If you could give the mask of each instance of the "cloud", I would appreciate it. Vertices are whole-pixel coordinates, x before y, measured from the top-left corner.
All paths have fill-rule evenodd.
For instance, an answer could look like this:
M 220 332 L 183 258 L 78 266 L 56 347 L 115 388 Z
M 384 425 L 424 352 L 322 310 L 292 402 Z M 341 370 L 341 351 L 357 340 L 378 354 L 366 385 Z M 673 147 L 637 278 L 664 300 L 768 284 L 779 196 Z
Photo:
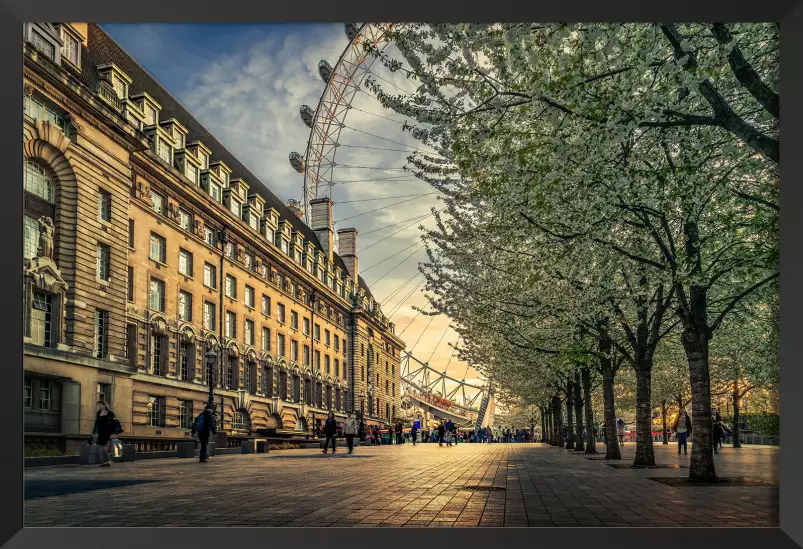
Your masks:
M 281 199 L 302 198 L 303 178 L 289 165 L 288 156 L 292 150 L 304 154 L 310 131 L 300 118 L 299 109 L 305 104 L 315 109 L 325 85 L 318 73 L 318 62 L 324 58 L 334 66 L 348 42 L 341 24 L 220 26 L 174 25 L 116 25 L 106 28 L 125 47 L 133 46 L 132 55 L 177 97 L 181 103 Z M 436 195 L 423 196 L 391 208 L 368 212 L 406 199 L 366 200 L 434 192 L 427 183 L 415 179 L 410 173 L 401 171 L 408 153 L 422 145 L 401 129 L 402 116 L 385 110 L 369 93 L 358 91 L 340 134 L 332 195 L 336 228 L 355 227 L 363 234 L 427 213 L 440 206 Z M 365 277 L 372 290 L 380 301 L 417 273 L 417 262 L 427 257 L 415 244 L 420 240 L 419 225 L 433 226 L 431 216 L 389 238 L 405 224 L 358 237 L 358 250 L 385 238 L 390 237 L 360 254 L 360 266 L 370 266 L 407 247 L 414 246 L 367 272 Z M 464 375 L 478 376 L 451 356 L 456 336 L 446 317 L 415 316 L 412 305 L 425 306 L 426 300 L 420 289 L 392 316 L 399 332 L 409 324 L 402 337 L 411 349 L 429 322 L 429 327 L 415 347 L 415 356 L 422 360 L 432 357 L 432 367 L 443 367 L 449 362 L 449 374 L 461 380 Z M 373 67 L 381 85 L 389 92 L 414 91 L 417 86 L 400 72 L 392 73 L 377 62 Z M 420 275 L 390 301 L 395 305 L 423 279 Z

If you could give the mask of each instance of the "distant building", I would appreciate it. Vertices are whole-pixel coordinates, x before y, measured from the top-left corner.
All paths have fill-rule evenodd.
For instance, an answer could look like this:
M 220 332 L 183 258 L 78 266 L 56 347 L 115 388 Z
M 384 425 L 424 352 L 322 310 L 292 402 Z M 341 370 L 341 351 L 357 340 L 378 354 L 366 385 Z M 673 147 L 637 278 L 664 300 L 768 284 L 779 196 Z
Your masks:
M 191 424 L 206 402 L 210 372 L 204 360 L 208 349 L 215 349 L 220 358 L 214 369 L 216 402 L 224 430 L 234 437 L 264 433 L 311 435 L 330 409 L 342 420 L 347 410 L 363 411 L 368 423 L 390 421 L 401 407 L 400 351 L 405 347 L 358 272 L 356 229 L 339 230 L 339 254 L 335 252 L 331 202 L 325 198 L 312 202 L 308 227 L 296 205 L 286 206 L 96 24 L 81 23 L 26 24 L 24 31 L 25 314 L 24 369 L 25 432 L 27 444 L 65 447 L 84 442 L 93 425 L 97 399 L 106 399 L 124 425 L 126 437 L 159 443 L 187 438 Z

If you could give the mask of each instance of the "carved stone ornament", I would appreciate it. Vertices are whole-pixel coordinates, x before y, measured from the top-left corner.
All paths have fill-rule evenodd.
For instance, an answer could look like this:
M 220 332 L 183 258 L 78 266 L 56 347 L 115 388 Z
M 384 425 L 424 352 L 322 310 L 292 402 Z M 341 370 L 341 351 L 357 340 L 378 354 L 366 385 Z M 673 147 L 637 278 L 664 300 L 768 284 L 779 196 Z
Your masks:
M 32 284 L 36 289 L 50 293 L 57 294 L 63 293 L 67 291 L 68 285 L 63 279 L 59 270 L 55 262 L 51 259 L 43 257 L 35 257 L 27 262 L 26 276 L 32 280 Z
M 38 220 L 40 231 L 38 254 L 40 257 L 52 260 L 53 258 L 54 246 L 54 239 L 55 227 L 52 220 L 46 216 L 41 216 Z
M 153 332 L 158 335 L 164 336 L 168 335 L 168 329 L 167 322 L 164 317 L 160 316 L 153 316 L 150 322 Z
M 226 346 L 226 351 L 231 358 L 237 358 L 240 356 L 240 352 L 236 342 L 234 341 L 229 341 Z
M 184 343 L 192 344 L 196 339 L 196 335 L 194 329 L 189 325 L 185 325 L 180 328 L 180 334 L 181 338 Z

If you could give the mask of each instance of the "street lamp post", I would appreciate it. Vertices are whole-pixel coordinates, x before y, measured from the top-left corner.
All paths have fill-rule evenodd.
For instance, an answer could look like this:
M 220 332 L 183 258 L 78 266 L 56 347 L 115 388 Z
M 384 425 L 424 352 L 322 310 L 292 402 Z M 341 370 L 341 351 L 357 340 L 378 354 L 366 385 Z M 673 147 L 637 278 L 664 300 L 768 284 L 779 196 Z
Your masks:
M 206 360 L 208 382 L 209 388 L 208 407 L 210 408 L 213 418 L 213 422 L 215 419 L 214 393 L 215 379 L 215 374 L 218 356 L 213 347 L 210 347 L 205 356 Z

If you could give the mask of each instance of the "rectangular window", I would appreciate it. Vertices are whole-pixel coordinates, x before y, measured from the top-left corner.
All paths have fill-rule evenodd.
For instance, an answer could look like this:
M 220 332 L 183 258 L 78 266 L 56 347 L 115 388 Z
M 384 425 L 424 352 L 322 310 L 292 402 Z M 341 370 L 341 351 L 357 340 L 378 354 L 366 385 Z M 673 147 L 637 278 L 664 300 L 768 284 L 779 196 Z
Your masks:
M 127 324 L 126 329 L 126 344 L 125 351 L 130 365 L 136 367 L 138 362 L 137 341 L 137 328 L 136 324 Z
M 249 224 L 253 230 L 258 231 L 259 231 L 259 220 L 257 216 L 255 214 L 251 213 L 249 216 Z
M 191 232 L 193 227 L 193 215 L 183 210 L 179 210 L 179 221 L 181 228 L 186 231 Z
M 51 347 L 53 343 L 52 332 L 52 320 L 53 311 L 51 295 L 40 291 L 34 291 L 32 298 L 32 307 L 30 315 L 30 331 L 33 342 L 35 344 L 47 347 Z
M 154 233 L 151 233 L 150 242 L 150 259 L 158 262 L 164 264 L 166 263 L 166 242 L 164 238 Z
M 135 247 L 134 228 L 134 221 L 133 219 L 129 219 L 129 236 L 128 234 L 129 239 L 128 243 L 129 247 L 133 249 Z
M 324 342 L 326 346 L 330 346 L 331 340 L 331 334 L 329 330 L 325 330 L 324 333 Z
M 285 308 L 284 304 L 279 303 L 277 307 L 277 314 L 279 323 L 284 324 L 286 323 L 285 312 Z
M 271 308 L 271 300 L 269 296 L 263 295 L 262 298 L 262 314 L 266 316 L 270 316 Z
M 54 60 L 55 58 L 55 47 L 49 42 L 39 33 L 36 30 L 32 29 L 30 40 L 33 46 L 49 58 L 49 59 Z
M 214 303 L 204 302 L 203 329 L 208 330 L 215 331 L 215 323 L 216 307 Z
M 291 360 L 294 362 L 298 362 L 299 358 L 298 347 L 298 342 L 295 340 L 291 340 Z
M 298 313 L 295 311 L 291 311 L 291 328 L 295 330 L 298 330 Z
M 242 207 L 240 203 L 237 201 L 231 198 L 230 203 L 230 210 L 236 217 L 241 218 Z
M 61 50 L 62 57 L 71 63 L 76 66 L 80 66 L 80 46 L 77 40 L 71 36 L 63 29 L 61 29 L 61 36 L 63 43 Z
M 327 355 L 324 356 L 325 372 L 326 374 L 330 374 L 331 372 L 330 357 Z
M 216 267 L 208 263 L 205 263 L 204 268 L 204 286 L 211 288 L 216 288 Z
M 336 333 L 334 336 L 334 348 L 336 352 L 340 350 L 339 341 L 339 337 Z
M 24 259 L 30 259 L 36 257 L 38 252 L 40 234 L 40 230 L 38 221 L 32 217 L 25 215 L 24 218 Z
M 198 181 L 198 171 L 196 167 L 187 163 L 186 174 L 187 177 L 192 183 L 197 185 Z
M 98 256 L 97 263 L 97 274 L 98 278 L 105 281 L 109 281 L 110 277 L 110 247 L 107 245 L 99 243 L 97 246 L 97 252 Z
M 271 349 L 271 338 L 270 329 L 266 327 L 263 327 L 262 332 L 262 347 L 263 351 L 269 352 Z
M 176 150 L 183 149 L 185 148 L 185 137 L 183 133 L 174 128 L 173 135 L 174 133 L 174 141 L 173 145 Z
M 193 273 L 193 257 L 191 253 L 183 249 L 180 249 L 179 254 L 179 273 L 185 276 L 192 277 Z
M 183 321 L 188 322 L 192 321 L 192 295 L 182 290 L 179 295 L 179 320 Z
M 304 344 L 303 349 L 303 365 L 308 366 L 310 365 L 310 347 Z
M 230 259 L 235 259 L 236 257 L 236 249 L 234 243 L 230 242 L 227 242 L 225 246 L 225 252 L 226 256 Z
M 95 313 L 95 358 L 104 358 L 108 353 L 108 326 L 109 312 L 98 308 Z
M 214 247 L 216 246 L 217 239 L 216 238 L 216 234 L 214 230 L 208 227 L 205 227 L 205 241 L 207 245 Z
M 152 190 L 151 193 L 151 199 L 152 209 L 157 213 L 161 215 L 165 215 L 165 198 L 160 194 Z
M 191 370 L 194 370 L 194 362 L 192 354 L 192 346 L 187 343 L 180 343 L 180 381 L 190 381 L 190 374 Z
M 197 155 L 199 159 L 201 162 L 201 170 L 205 170 L 209 168 L 209 157 L 203 152 L 199 150 L 198 155 Z
M 319 324 L 315 324 L 314 329 L 314 337 L 315 341 L 320 341 L 321 335 L 320 329 L 320 325 Z
M 151 278 L 150 283 L 149 306 L 150 309 L 161 312 L 165 312 L 165 285 L 164 281 L 155 278 Z
M 245 287 L 245 305 L 253 309 L 255 305 L 255 295 L 254 288 L 251 287 L 247 285 Z
M 51 410 L 51 381 L 44 379 L 39 379 L 39 409 L 46 411 Z
M 284 357 L 285 355 L 285 336 L 282 334 L 277 334 L 277 354 L 280 356 Z
M 128 266 L 128 280 L 127 299 L 130 303 L 134 301 L 134 289 L 135 285 L 134 266 Z
M 219 185 L 210 181 L 209 185 L 209 189 L 210 195 L 216 202 L 221 202 L 221 189 Z
M 148 425 L 152 427 L 164 427 L 165 425 L 164 419 L 165 415 L 165 401 L 164 397 L 148 395 Z
M 159 335 L 153 334 L 151 336 L 151 362 L 152 366 L 151 370 L 153 374 L 158 376 L 163 375 L 166 373 L 163 369 L 166 365 L 163 360 L 163 337 Z
M 193 412 L 193 401 L 189 400 L 179 400 L 179 417 L 180 427 L 184 429 L 192 429 L 192 425 L 194 421 Z
M 32 407 L 32 383 L 30 378 L 26 377 L 24 379 L 24 408 L 29 409 Z
M 158 156 L 165 162 L 172 165 L 172 147 L 168 142 L 161 138 L 158 138 Z
M 340 364 L 338 359 L 336 357 L 334 360 L 335 378 L 340 377 Z
M 303 334 L 307 336 L 311 335 L 310 334 L 310 319 L 308 318 L 304 318 L 303 321 Z
M 254 345 L 254 321 L 246 319 L 245 322 L 244 333 L 245 343 L 249 345 Z
M 226 323 L 225 328 L 226 336 L 230 338 L 236 338 L 236 313 L 226 311 Z
M 245 256 L 245 266 L 250 270 L 254 270 L 255 260 L 254 255 L 246 253 Z
M 315 368 L 319 370 L 321 366 L 321 356 L 320 351 L 316 350 L 314 352 L 314 357 L 315 361 L 314 364 Z
M 107 222 L 111 220 L 112 208 L 112 198 L 110 193 L 100 188 L 98 195 L 98 210 L 100 219 Z
M 226 294 L 229 298 L 236 299 L 237 293 L 237 288 L 236 279 L 230 275 L 226 275 Z

